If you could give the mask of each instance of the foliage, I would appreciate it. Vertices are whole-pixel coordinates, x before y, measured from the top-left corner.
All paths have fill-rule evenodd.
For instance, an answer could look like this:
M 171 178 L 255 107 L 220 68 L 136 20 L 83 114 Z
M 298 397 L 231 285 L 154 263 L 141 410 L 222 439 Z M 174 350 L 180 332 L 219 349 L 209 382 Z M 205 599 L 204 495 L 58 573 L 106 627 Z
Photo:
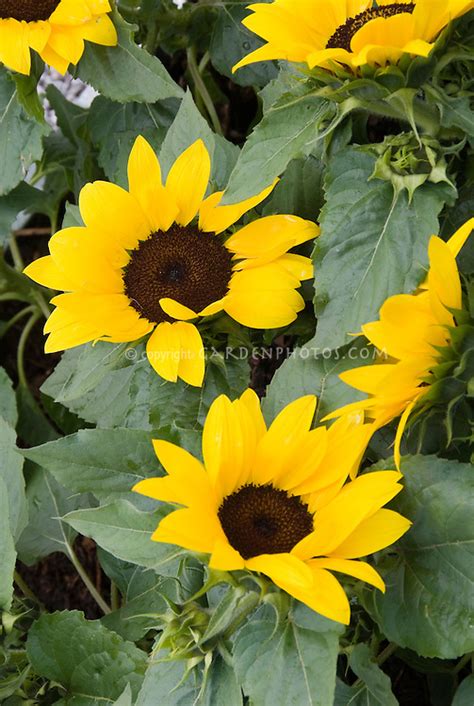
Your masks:
M 97 91 L 90 105 L 82 108 L 52 84 L 43 91 L 44 65 L 35 58 L 31 77 L 18 76 L 0 64 L 0 337 L 3 354 L 0 370 L 0 603 L 2 618 L 0 653 L 0 701 L 7 706 L 50 704 L 82 706 L 291 706 L 405 706 L 427 699 L 436 706 L 470 706 L 474 701 L 474 681 L 469 669 L 474 645 L 473 475 L 474 363 L 474 237 L 458 257 L 465 303 L 438 369 L 428 407 L 420 409 L 405 437 L 402 465 L 404 492 L 391 504 L 414 523 L 405 538 L 373 559 L 387 584 L 386 594 L 352 580 L 346 582 L 354 616 L 348 629 L 309 610 L 260 577 L 253 580 L 208 570 L 204 556 L 192 557 L 178 547 L 151 542 L 151 533 L 171 508 L 130 492 L 137 481 L 164 473 L 151 446 L 151 438 L 168 439 L 200 457 L 202 427 L 212 401 L 222 393 L 234 398 L 251 385 L 261 392 L 267 422 L 299 395 L 316 394 L 319 399 L 315 424 L 339 407 L 365 398 L 338 378 L 342 372 L 374 362 L 375 353 L 360 334 L 362 324 L 375 320 L 389 295 L 414 292 L 426 277 L 429 238 L 436 232 L 446 239 L 474 213 L 473 14 L 465 15 L 442 35 L 431 55 L 355 76 L 347 71 L 330 72 L 281 62 L 260 62 L 233 74 L 233 64 L 263 43 L 240 23 L 247 13 L 245 1 L 200 0 L 178 9 L 171 0 L 116 0 L 112 16 L 120 37 L 116 48 L 89 43 L 73 74 Z M 82 185 L 101 178 L 127 187 L 127 159 L 137 135 L 144 135 L 159 156 L 165 177 L 176 157 L 201 138 L 212 157 L 211 187 L 225 192 L 222 204 L 232 204 L 255 195 L 279 179 L 271 195 L 243 219 L 244 224 L 258 215 L 289 214 L 319 222 L 322 232 L 313 245 L 297 249 L 314 262 L 314 283 L 302 287 L 306 308 L 289 328 L 260 332 L 244 328 L 222 313 L 206 322 L 207 369 L 203 388 L 162 381 L 147 362 L 144 343 L 89 343 L 45 359 L 41 329 L 53 294 L 22 275 L 24 264 L 45 254 L 49 236 L 62 227 L 82 225 L 77 203 Z M 96 609 L 51 611 L 28 585 L 29 568 L 57 560 L 58 552 L 66 556 L 96 603 Z M 392 468 L 393 425 L 377 433 L 364 457 L 363 467 Z M 98 584 L 79 560 L 78 536 L 97 549 Z M 403 694 L 404 675 L 422 684 L 413 701 Z

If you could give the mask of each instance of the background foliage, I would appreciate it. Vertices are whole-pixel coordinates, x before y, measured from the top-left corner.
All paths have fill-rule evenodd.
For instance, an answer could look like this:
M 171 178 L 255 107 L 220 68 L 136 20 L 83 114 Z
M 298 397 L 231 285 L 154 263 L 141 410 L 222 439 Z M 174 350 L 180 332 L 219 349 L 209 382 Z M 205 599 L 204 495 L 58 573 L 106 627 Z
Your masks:
M 318 419 L 337 407 L 361 397 L 338 379 L 340 371 L 372 362 L 365 341 L 346 335 L 375 317 L 388 295 L 413 291 L 425 276 L 429 236 L 438 232 L 447 237 L 473 213 L 474 141 L 473 95 L 474 18 L 468 14 L 443 36 L 430 59 L 408 61 L 357 81 L 268 62 L 232 74 L 232 65 L 261 42 L 239 23 L 246 13 L 244 1 L 201 0 L 178 9 L 170 0 L 120 0 L 113 14 L 120 35 L 117 49 L 88 45 L 74 75 L 98 91 L 90 106 L 82 107 L 51 84 L 38 97 L 37 83 L 45 68 L 36 60 L 32 77 L 18 77 L 0 66 L 0 335 L 3 363 L 0 373 L 0 602 L 2 612 L 0 701 L 7 706 L 34 704 L 149 706 L 289 706 L 405 705 L 472 706 L 474 683 L 470 670 L 474 639 L 474 597 L 472 435 L 449 448 L 439 430 L 447 428 L 444 408 L 410 432 L 404 462 L 405 492 L 392 504 L 414 522 L 407 537 L 375 558 L 387 584 L 386 595 L 350 582 L 353 619 L 347 631 L 270 588 L 263 602 L 254 583 L 246 589 L 215 583 L 202 564 L 175 547 L 152 543 L 149 536 L 168 509 L 129 491 L 138 479 L 163 473 L 149 445 L 152 436 L 173 440 L 199 456 L 202 425 L 212 400 L 221 392 L 235 397 L 251 384 L 263 395 L 268 420 L 296 396 L 318 394 Z M 256 335 L 223 317 L 205 333 L 213 348 L 202 390 L 163 382 L 147 364 L 142 346 L 87 345 L 47 359 L 42 352 L 41 324 L 49 313 L 48 294 L 20 274 L 24 264 L 45 253 L 49 235 L 62 226 L 80 224 L 77 196 L 84 183 L 101 177 L 125 185 L 128 153 L 138 133 L 144 135 L 158 152 L 165 174 L 178 154 L 201 136 L 213 158 L 212 186 L 225 190 L 228 204 L 250 196 L 282 177 L 258 213 L 291 213 L 320 222 L 323 233 L 314 247 L 315 285 L 303 287 L 307 308 L 289 329 Z M 465 392 L 454 408 L 472 433 L 474 360 L 471 347 L 465 351 Z M 368 450 L 365 466 L 389 467 L 393 429 L 381 431 Z M 473 239 L 459 258 L 466 283 L 474 272 Z M 270 349 L 271 359 L 254 352 Z

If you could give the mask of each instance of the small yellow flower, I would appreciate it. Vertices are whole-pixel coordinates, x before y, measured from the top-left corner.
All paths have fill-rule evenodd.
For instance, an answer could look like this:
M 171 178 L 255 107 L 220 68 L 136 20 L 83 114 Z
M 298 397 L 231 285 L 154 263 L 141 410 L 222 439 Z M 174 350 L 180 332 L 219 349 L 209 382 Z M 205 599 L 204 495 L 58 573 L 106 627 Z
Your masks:
M 160 377 L 174 382 L 179 378 L 194 386 L 201 386 L 204 374 L 204 349 L 199 329 L 190 320 L 224 311 L 245 327 L 268 329 L 289 325 L 304 307 L 304 300 L 297 291 L 302 281 L 312 277 L 313 267 L 310 258 L 288 253 L 289 249 L 313 238 L 319 233 L 318 225 L 294 216 L 274 215 L 251 222 L 226 239 L 220 235 L 272 192 L 273 185 L 254 197 L 234 205 L 219 206 L 223 192 L 212 193 L 206 198 L 211 169 L 210 157 L 202 140 L 198 140 L 177 158 L 163 186 L 160 164 L 153 150 L 143 137 L 138 137 L 131 152 L 128 165 L 129 191 L 110 183 L 99 181 L 86 185 L 81 191 L 79 205 L 85 227 L 67 228 L 55 234 L 49 242 L 50 254 L 34 262 L 25 269 L 26 274 L 41 285 L 66 292 L 51 300 L 56 307 L 46 324 L 46 353 L 62 350 L 91 341 L 132 342 L 153 331 L 147 343 L 147 356 Z
M 331 572 L 346 574 L 367 582 L 383 591 L 385 587 L 380 575 L 367 562 L 355 561 L 391 544 L 407 531 L 411 523 L 397 513 L 383 508 L 402 488 L 398 482 L 402 475 L 393 471 L 368 473 L 346 484 L 346 479 L 356 473 L 372 430 L 362 422 L 362 415 L 349 415 L 338 420 L 328 429 L 324 425 L 310 431 L 316 405 L 315 396 L 303 397 L 288 405 L 267 429 L 256 393 L 249 390 L 232 403 L 224 394 L 213 402 L 204 426 L 202 445 L 203 464 L 186 451 L 164 440 L 154 441 L 156 453 L 168 475 L 142 481 L 134 487 L 135 491 L 155 499 L 184 506 L 163 519 L 152 537 L 156 541 L 174 544 L 195 552 L 210 554 L 210 568 L 226 571 L 245 569 L 263 573 L 281 588 L 316 611 L 334 620 L 348 624 L 350 616 L 349 602 L 341 585 Z
M 453 20 L 474 7 L 474 0 L 419 0 L 396 2 L 380 0 L 376 3 L 371 0 L 275 0 L 269 4 L 258 3 L 248 6 L 254 14 L 244 19 L 242 24 L 267 41 L 265 45 L 248 55 L 235 66 L 234 70 L 258 61 L 280 59 L 296 62 L 306 62 L 310 69 L 316 66 L 329 68 L 333 61 L 356 69 L 363 65 L 383 65 L 396 62 L 405 54 L 428 56 L 439 33 Z
M 380 311 L 380 320 L 362 326 L 362 334 L 388 359 L 373 365 L 352 369 L 341 374 L 340 378 L 349 385 L 368 394 L 368 399 L 341 408 L 327 416 L 325 420 L 332 419 L 351 411 L 365 409 L 367 418 L 378 428 L 401 416 L 395 446 L 395 459 L 398 467 L 400 463 L 400 443 L 405 426 L 414 407 L 430 390 L 431 371 L 438 363 L 441 348 L 451 345 L 450 330 L 457 323 L 451 310 L 460 310 L 462 306 L 462 292 L 456 257 L 474 228 L 474 218 L 470 218 L 447 243 L 435 236 L 430 239 L 429 256 L 430 265 L 426 282 L 413 294 L 396 295 L 387 299 Z
M 84 40 L 107 46 L 117 45 L 117 34 L 113 23 L 108 14 L 111 10 L 110 0 L 0 0 L 0 61 L 12 70 L 29 75 L 31 66 L 30 48 L 35 50 L 45 62 L 64 75 L 70 63 L 77 64 L 84 51 Z

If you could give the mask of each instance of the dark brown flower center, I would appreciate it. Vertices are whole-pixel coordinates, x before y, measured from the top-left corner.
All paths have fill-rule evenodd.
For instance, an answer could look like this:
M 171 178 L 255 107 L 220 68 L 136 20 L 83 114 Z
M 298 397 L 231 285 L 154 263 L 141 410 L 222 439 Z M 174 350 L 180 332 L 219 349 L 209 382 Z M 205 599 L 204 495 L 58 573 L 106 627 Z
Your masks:
M 182 227 L 174 224 L 167 232 L 159 231 L 152 234 L 131 252 L 131 258 L 123 271 L 125 292 L 130 299 L 133 307 L 144 317 L 154 324 L 171 320 L 162 309 L 159 302 L 163 298 L 170 298 L 198 312 L 224 296 L 227 291 L 232 272 L 232 255 L 216 235 L 201 232 L 194 226 Z
M 289 553 L 297 543 L 313 531 L 313 518 L 307 506 L 298 497 L 289 495 L 286 491 L 277 489 L 270 485 L 257 486 L 249 483 L 234 493 L 226 497 L 217 511 L 222 527 L 231 546 L 239 552 L 245 560 L 262 554 Z
M 31 22 L 50 19 L 49 18 L 60 3 L 60 0 L 0 0 L 0 19 L 5 19 L 12 18 L 21 21 Z
M 366 24 L 370 21 L 379 17 L 387 18 L 404 13 L 413 13 L 415 6 L 415 2 L 401 2 L 378 6 L 370 8 L 354 17 L 348 18 L 346 22 L 338 28 L 328 41 L 326 48 L 340 48 L 351 52 L 351 42 L 355 34 Z

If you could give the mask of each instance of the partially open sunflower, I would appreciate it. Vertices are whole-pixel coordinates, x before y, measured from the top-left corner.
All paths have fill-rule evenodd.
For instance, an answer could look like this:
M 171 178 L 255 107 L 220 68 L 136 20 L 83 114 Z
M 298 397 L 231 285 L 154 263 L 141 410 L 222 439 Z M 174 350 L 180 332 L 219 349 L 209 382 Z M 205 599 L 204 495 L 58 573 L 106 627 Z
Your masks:
M 380 320 L 362 325 L 362 334 L 386 356 L 378 363 L 349 370 L 339 375 L 343 381 L 368 395 L 366 399 L 338 409 L 324 419 L 328 420 L 365 408 L 366 416 L 378 429 L 400 416 L 395 446 L 395 461 L 400 465 L 400 446 L 402 435 L 411 414 L 417 404 L 430 393 L 431 386 L 435 381 L 434 370 L 443 359 L 443 352 L 451 343 L 451 335 L 456 325 L 456 315 L 462 308 L 462 292 L 456 257 L 474 229 L 474 218 L 470 218 L 452 237 L 447 244 L 435 235 L 431 238 L 429 246 L 429 269 L 427 279 L 415 293 L 391 296 L 383 305 L 380 311 Z
M 282 59 L 294 62 L 306 62 L 310 68 L 318 66 L 328 69 L 333 61 L 354 68 L 364 65 L 383 65 L 396 62 L 405 54 L 428 56 L 438 35 L 451 21 L 474 7 L 474 0 L 419 0 L 394 2 L 387 0 L 275 0 L 271 3 L 259 3 L 248 6 L 254 13 L 243 20 L 243 24 L 266 41 L 265 45 L 245 57 L 234 67 L 234 71 L 251 63 L 267 60 Z
M 143 137 L 138 137 L 131 152 L 128 165 L 129 191 L 110 183 L 99 181 L 86 185 L 81 191 L 79 205 L 85 227 L 67 228 L 55 234 L 49 242 L 50 254 L 34 262 L 25 269 L 26 274 L 42 285 L 66 292 L 51 300 L 56 307 L 46 324 L 46 352 L 54 352 L 99 339 L 114 342 L 132 342 L 152 332 L 147 344 L 148 358 L 157 372 L 166 380 L 176 381 L 178 377 L 192 385 L 200 386 L 203 380 L 205 359 L 202 339 L 197 326 L 189 321 L 224 311 L 244 326 L 266 329 L 289 325 L 304 307 L 304 301 L 297 290 L 302 281 L 312 277 L 313 267 L 310 258 L 288 253 L 289 249 L 317 236 L 320 228 L 313 223 L 290 215 L 273 215 L 251 222 L 226 239 L 221 234 L 270 193 L 273 185 L 254 197 L 234 205 L 218 206 L 224 192 L 215 192 L 206 197 L 211 169 L 210 157 L 202 140 L 196 141 L 176 159 L 163 186 L 160 164 L 153 150 Z
M 341 585 L 331 572 L 350 575 L 384 590 L 383 580 L 370 564 L 357 560 L 390 545 L 408 530 L 410 522 L 397 513 L 383 508 L 402 488 L 399 482 L 401 474 L 391 471 L 369 473 L 345 484 L 347 477 L 356 473 L 371 433 L 370 426 L 362 423 L 361 415 L 350 415 L 337 421 L 328 429 L 322 426 L 310 431 L 316 405 L 315 396 L 303 397 L 288 405 L 267 429 L 256 393 L 249 390 L 232 403 L 224 394 L 212 403 L 204 427 L 202 445 L 204 464 L 183 449 L 162 439 L 154 442 L 156 453 L 167 473 L 166 477 L 146 479 L 135 485 L 134 490 L 149 497 L 183 506 L 162 519 L 152 538 L 156 541 L 175 544 L 195 552 L 210 554 L 210 568 L 226 571 L 245 569 L 265 574 L 278 586 L 319 613 L 346 624 L 350 617 L 349 602 Z
M 13 70 L 23 74 L 29 74 L 31 66 L 31 49 L 37 52 L 45 62 L 64 75 L 70 64 L 77 64 L 84 51 L 84 40 L 107 46 L 114 46 L 117 42 L 117 32 L 108 14 L 111 10 L 110 0 L 0 0 L 0 61 Z

